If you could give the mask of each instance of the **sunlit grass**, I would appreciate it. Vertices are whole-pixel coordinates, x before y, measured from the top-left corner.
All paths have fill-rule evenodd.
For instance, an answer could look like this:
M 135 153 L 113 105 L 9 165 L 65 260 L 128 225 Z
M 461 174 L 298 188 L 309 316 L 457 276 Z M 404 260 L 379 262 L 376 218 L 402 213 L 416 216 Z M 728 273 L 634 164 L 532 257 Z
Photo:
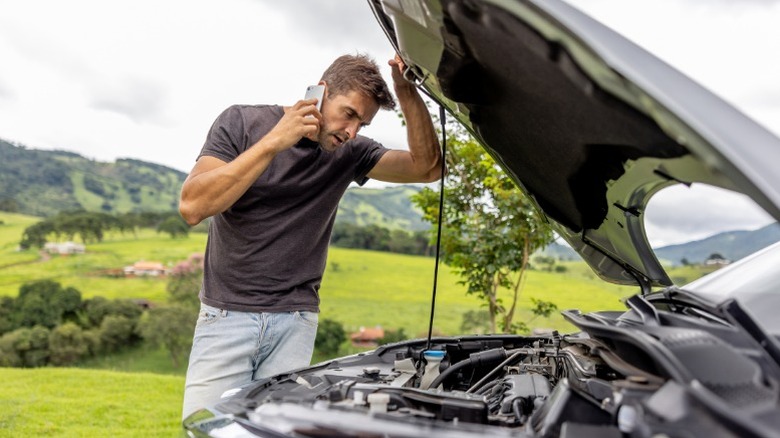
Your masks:
M 179 436 L 182 389 L 186 364 L 173 365 L 165 350 L 140 346 L 122 352 L 85 361 L 78 368 L 0 369 L 3 388 L 0 392 L 0 436 Z M 163 302 L 167 300 L 164 278 L 118 278 L 107 276 L 104 271 L 120 269 L 139 260 L 156 261 L 171 265 L 205 249 L 206 234 L 194 233 L 184 239 L 173 239 L 150 230 L 141 230 L 136 234 L 109 233 L 101 243 L 87 244 L 87 253 L 82 255 L 42 257 L 37 251 L 15 251 L 23 229 L 39 219 L 2 213 L 0 228 L 0 295 L 15 296 L 23 283 L 43 279 L 51 279 L 80 290 L 83 297 L 132 298 Z M 343 324 L 348 333 L 362 326 L 381 326 L 387 329 L 403 329 L 409 337 L 423 337 L 428 329 L 434 266 L 433 258 L 331 247 L 321 291 L 321 318 L 333 319 Z M 638 292 L 637 288 L 611 285 L 598 278 L 583 262 L 558 262 L 565 272 L 529 271 L 523 283 L 516 320 L 529 323 L 530 328 L 555 328 L 567 333 L 576 330 L 556 312 L 549 318 L 534 318 L 530 311 L 532 298 L 551 301 L 561 310 L 576 308 L 585 311 L 624 308 L 621 299 Z M 448 266 L 440 265 L 434 331 L 447 335 L 459 334 L 464 313 L 481 308 L 482 302 L 475 296 L 465 294 L 466 288 Z M 702 275 L 700 270 L 690 267 L 674 271 L 673 276 L 692 279 Z M 353 353 L 360 350 L 345 344 L 339 354 Z M 508 305 L 509 293 L 504 291 L 502 297 Z M 327 357 L 315 356 L 314 363 Z
M 184 377 L 146 373 L 125 373 L 112 371 L 63 368 L 21 369 L 0 368 L 0 379 L 4 383 L 0 395 L 0 436 L 28 437 L 51 436 L 96 437 L 100 436 L 125 437 L 155 436 L 160 437 L 176 437 L 181 435 L 180 417 Z

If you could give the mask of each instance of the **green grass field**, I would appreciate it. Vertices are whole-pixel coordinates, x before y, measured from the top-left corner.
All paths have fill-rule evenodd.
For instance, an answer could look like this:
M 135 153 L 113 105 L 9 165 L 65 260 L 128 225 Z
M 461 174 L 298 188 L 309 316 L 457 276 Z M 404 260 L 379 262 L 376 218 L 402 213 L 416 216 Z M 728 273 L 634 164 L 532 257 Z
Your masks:
M 179 418 L 185 366 L 173 367 L 165 351 L 140 348 L 91 360 L 69 369 L 0 369 L 0 378 L 4 383 L 0 396 L 0 436 L 176 436 L 179 431 Z M 206 235 L 192 232 L 187 238 L 175 239 L 143 229 L 136 235 L 109 234 L 102 243 L 88 244 L 84 255 L 43 257 L 36 251 L 16 251 L 23 230 L 38 219 L 0 212 L 0 295 L 15 296 L 23 283 L 43 279 L 51 279 L 80 290 L 83 297 L 134 298 L 163 302 L 167 297 L 164 278 L 117 278 L 101 275 L 104 270 L 119 269 L 138 260 L 157 261 L 171 265 L 205 249 Z M 337 248 L 331 248 L 321 291 L 321 319 L 328 318 L 341 322 L 347 331 L 379 325 L 387 329 L 403 328 L 410 337 L 424 337 L 428 326 L 434 267 L 433 258 Z M 517 319 L 528 322 L 531 298 L 553 301 L 561 310 L 576 308 L 584 311 L 625 308 L 620 299 L 638 292 L 637 288 L 610 285 L 597 278 L 583 262 L 565 262 L 565 273 L 530 271 L 525 279 Z M 442 266 L 439 271 L 435 329 L 440 334 L 459 334 L 463 313 L 481 308 L 477 297 L 465 295 L 465 289 L 448 267 Z M 533 319 L 529 327 L 556 328 L 564 332 L 575 330 L 557 312 L 548 319 Z M 694 278 L 701 274 L 690 267 L 673 274 L 680 278 Z
M 0 295 L 15 296 L 22 285 L 31 281 L 50 279 L 81 290 L 83 298 L 94 297 L 144 299 L 159 302 L 167 301 L 165 278 L 120 278 L 104 275 L 107 270 L 118 270 L 139 260 L 158 261 L 171 266 L 195 253 L 202 253 L 205 247 L 206 235 L 192 232 L 187 238 L 174 239 L 150 230 L 140 230 L 137 235 L 113 233 L 107 235 L 102 242 L 87 245 L 87 253 L 80 255 L 42 257 L 37 250 L 16 251 L 24 227 L 36 222 L 34 218 L 0 212 Z M 427 330 L 433 282 L 434 258 L 337 248 L 331 248 L 327 267 L 321 290 L 321 317 L 340 321 L 348 331 L 379 325 L 388 329 L 404 329 L 409 336 L 423 336 Z M 521 294 L 520 308 L 530 308 L 530 298 L 549 300 L 557 304 L 559 309 L 578 308 L 584 310 L 621 308 L 620 298 L 634 293 L 634 289 L 609 285 L 583 270 L 584 264 L 570 265 L 566 274 L 530 271 Z M 458 278 L 445 265 L 439 269 L 435 329 L 442 334 L 458 334 L 463 313 L 480 307 L 477 297 L 465 295 L 465 286 L 457 284 Z M 573 329 L 557 314 L 548 320 L 535 320 L 531 327 L 552 327 L 567 331 Z M 520 310 L 518 318 L 530 318 L 528 311 Z
M 65 368 L 21 369 L 0 368 L 0 379 L 3 383 L 0 393 L 0 437 L 174 437 L 181 436 L 180 417 L 184 377 L 146 373 L 125 373 L 112 371 Z

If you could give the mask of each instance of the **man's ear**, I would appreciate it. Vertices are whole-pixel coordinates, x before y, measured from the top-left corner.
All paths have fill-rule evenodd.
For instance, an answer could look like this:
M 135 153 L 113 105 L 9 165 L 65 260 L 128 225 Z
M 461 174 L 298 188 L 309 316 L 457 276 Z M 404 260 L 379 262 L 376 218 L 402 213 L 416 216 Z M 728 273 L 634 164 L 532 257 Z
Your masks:
M 325 87 L 325 91 L 324 95 L 326 98 L 329 97 L 329 92 L 327 82 L 323 80 L 322 80 L 318 82 L 318 85 L 324 85 Z

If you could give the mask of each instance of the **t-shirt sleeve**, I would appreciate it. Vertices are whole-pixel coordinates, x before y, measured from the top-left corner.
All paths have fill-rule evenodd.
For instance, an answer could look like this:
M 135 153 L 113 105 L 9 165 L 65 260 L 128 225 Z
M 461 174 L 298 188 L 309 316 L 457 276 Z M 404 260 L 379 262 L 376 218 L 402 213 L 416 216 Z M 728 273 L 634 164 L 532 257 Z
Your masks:
M 235 105 L 228 108 L 221 113 L 214 122 L 209 131 L 203 147 L 198 157 L 209 156 L 217 158 L 225 162 L 230 162 L 246 149 L 245 141 L 246 137 L 246 132 L 244 118 L 238 106 Z
M 363 140 L 364 146 L 360 148 L 358 153 L 356 170 L 355 174 L 354 181 L 362 187 L 369 179 L 367 175 L 378 162 L 381 157 L 389 150 L 377 142 L 366 137 L 360 137 Z

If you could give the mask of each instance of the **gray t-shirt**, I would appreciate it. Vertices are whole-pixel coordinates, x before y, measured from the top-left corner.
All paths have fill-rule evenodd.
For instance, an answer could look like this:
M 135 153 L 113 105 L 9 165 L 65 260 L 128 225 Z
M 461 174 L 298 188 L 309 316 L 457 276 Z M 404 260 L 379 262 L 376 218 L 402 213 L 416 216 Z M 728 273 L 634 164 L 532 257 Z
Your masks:
M 333 152 L 326 152 L 316 143 L 304 138 L 292 148 L 278 154 L 260 177 L 233 206 L 212 218 L 206 250 L 204 276 L 200 298 L 203 303 L 222 309 L 257 312 L 319 311 L 318 292 L 325 267 L 329 241 L 340 199 L 351 182 L 366 183 L 367 174 L 387 150 L 373 140 L 359 136 Z M 235 105 L 224 111 L 213 124 L 199 157 L 210 156 L 229 162 L 245 151 L 270 131 L 283 116 L 283 107 L 264 105 Z

